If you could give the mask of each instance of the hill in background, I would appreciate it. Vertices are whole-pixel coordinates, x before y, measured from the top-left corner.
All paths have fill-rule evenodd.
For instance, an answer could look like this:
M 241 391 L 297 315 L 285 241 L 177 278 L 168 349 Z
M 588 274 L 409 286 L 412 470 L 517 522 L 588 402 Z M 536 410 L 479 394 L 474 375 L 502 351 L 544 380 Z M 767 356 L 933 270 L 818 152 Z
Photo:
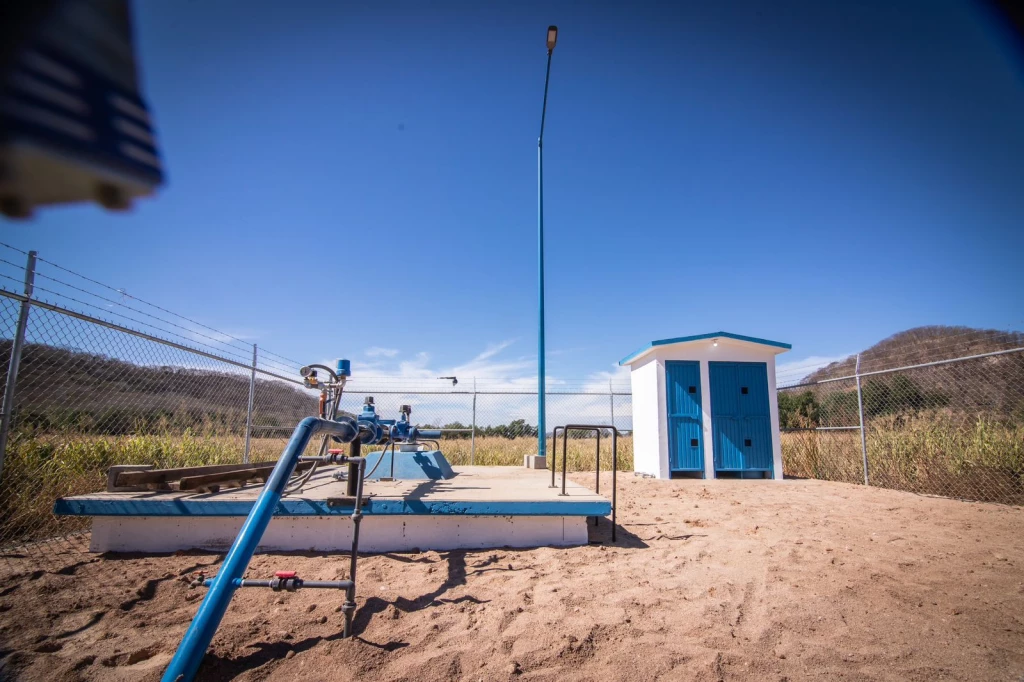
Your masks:
M 947 414 L 957 414 L 969 421 L 982 414 L 1016 423 L 1024 422 L 1024 351 L 931 365 L 927 364 L 1024 347 L 1024 333 L 945 326 L 929 326 L 911 329 L 893 335 L 862 352 L 860 369 L 863 405 L 865 416 L 896 415 L 941 409 Z M 780 422 L 783 428 L 804 428 L 846 426 L 858 423 L 857 384 L 855 380 L 856 354 L 815 371 L 798 386 L 783 390 L 779 398 Z M 871 373 L 883 370 L 925 365 L 897 372 Z
M 914 365 L 1024 347 L 1024 333 L 957 326 L 946 326 L 935 325 L 914 328 L 896 333 L 861 352 L 861 373 Z M 851 376 L 855 373 L 856 355 L 852 355 L 842 360 L 830 364 L 807 376 L 803 381 L 809 383 L 831 378 Z
M 92 433 L 115 434 L 191 429 L 222 433 L 245 433 L 250 377 L 244 370 L 237 373 L 172 366 L 141 365 L 104 356 L 40 344 L 26 344 L 23 349 L 16 394 L 15 413 L 17 426 L 43 429 L 68 428 Z M 253 424 L 260 426 L 290 427 L 316 411 L 316 397 L 294 385 L 272 379 L 256 378 Z M 0 371 L 6 374 L 11 341 L 0 342 Z

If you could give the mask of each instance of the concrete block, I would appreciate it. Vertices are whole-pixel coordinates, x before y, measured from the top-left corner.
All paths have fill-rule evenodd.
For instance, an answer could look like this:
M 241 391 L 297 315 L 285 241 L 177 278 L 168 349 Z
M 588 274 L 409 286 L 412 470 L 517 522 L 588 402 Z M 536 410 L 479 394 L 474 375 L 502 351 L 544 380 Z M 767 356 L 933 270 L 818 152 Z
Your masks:
M 524 458 L 524 467 L 530 469 L 541 469 L 539 470 L 547 469 L 547 460 L 546 456 L 532 455 L 526 455 Z

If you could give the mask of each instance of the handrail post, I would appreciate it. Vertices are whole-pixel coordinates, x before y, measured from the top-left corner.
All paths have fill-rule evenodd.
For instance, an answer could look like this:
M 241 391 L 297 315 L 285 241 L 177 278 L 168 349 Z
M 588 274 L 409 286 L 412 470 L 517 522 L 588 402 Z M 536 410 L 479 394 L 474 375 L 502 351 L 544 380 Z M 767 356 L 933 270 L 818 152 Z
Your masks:
M 3 468 L 13 409 L 18 374 L 31 306 L 31 298 L 33 291 L 37 252 L 29 251 L 27 259 L 24 282 L 24 298 L 21 303 L 16 330 L 12 345 L 2 406 L 2 419 L 0 419 L 0 479 L 2 479 Z
M 561 496 L 567 496 L 566 487 L 566 478 L 567 446 L 569 430 L 567 426 L 563 431 L 563 446 L 562 469 L 562 489 Z
M 617 486 L 617 443 L 618 429 L 613 425 L 592 425 L 568 424 L 561 427 L 555 427 L 554 434 L 560 428 L 564 431 L 563 440 L 563 455 L 562 496 L 566 495 L 566 448 L 569 430 L 588 431 L 593 431 L 597 433 L 598 449 L 598 466 L 600 451 L 600 434 L 603 429 L 610 429 L 612 433 L 613 462 L 612 469 L 612 483 L 613 487 L 611 515 L 612 521 L 612 542 L 616 540 L 615 524 L 616 520 Z M 597 524 L 597 517 L 595 517 L 595 527 Z M 597 473 L 599 483 L 599 469 Z M 552 475 L 554 481 L 554 469 Z
M 595 491 L 598 495 L 600 492 L 600 449 L 601 429 L 595 429 L 596 435 L 596 452 Z M 594 522 L 595 528 L 598 524 L 598 517 L 594 516 Z
M 557 457 L 557 436 L 560 429 L 564 431 L 564 427 L 556 426 L 552 431 L 552 446 L 551 469 L 551 481 L 550 488 L 557 488 L 555 480 L 556 479 Z M 562 437 L 565 437 L 564 432 Z
M 617 482 L 617 430 L 613 423 L 612 428 L 613 467 L 612 468 L 612 484 L 613 488 L 612 495 L 612 504 L 611 515 L 612 529 L 611 536 L 613 544 L 616 539 L 616 504 Z

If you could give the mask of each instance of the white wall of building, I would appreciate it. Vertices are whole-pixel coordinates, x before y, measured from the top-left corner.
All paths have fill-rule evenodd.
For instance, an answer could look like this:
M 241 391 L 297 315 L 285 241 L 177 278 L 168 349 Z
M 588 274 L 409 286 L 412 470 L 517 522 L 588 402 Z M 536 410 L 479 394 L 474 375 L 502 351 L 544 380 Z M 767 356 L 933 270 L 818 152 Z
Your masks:
M 664 389 L 659 390 L 659 378 L 658 365 L 652 357 L 641 361 L 633 367 L 630 375 L 632 396 L 634 467 L 635 471 L 659 476 L 662 470 L 660 449 L 662 442 L 658 432 L 663 425 L 657 416 L 663 412 L 662 404 Z M 662 369 L 660 382 L 664 383 L 664 378 Z M 667 465 L 667 445 L 665 451 Z
M 713 339 L 704 339 L 664 346 L 657 346 L 631 365 L 634 437 L 634 470 L 664 478 L 670 478 L 665 367 L 665 361 L 698 361 L 700 365 L 705 478 L 714 478 L 714 445 L 712 433 L 709 362 L 766 362 L 773 455 L 773 477 L 779 480 L 783 477 L 775 369 L 775 357 L 782 349 L 775 347 L 727 338 L 719 338 L 716 346 Z M 650 441 L 657 433 L 657 443 Z

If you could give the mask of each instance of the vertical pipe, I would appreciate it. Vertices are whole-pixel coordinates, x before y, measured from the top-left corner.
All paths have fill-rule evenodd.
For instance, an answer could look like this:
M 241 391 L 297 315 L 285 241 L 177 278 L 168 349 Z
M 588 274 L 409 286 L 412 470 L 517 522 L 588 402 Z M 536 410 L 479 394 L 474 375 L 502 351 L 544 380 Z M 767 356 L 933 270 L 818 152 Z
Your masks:
M 357 437 L 350 445 L 349 460 L 347 465 L 346 496 L 351 497 L 357 496 L 360 481 L 356 479 L 361 475 L 358 463 L 360 459 L 360 442 Z M 381 453 L 382 458 L 386 452 L 387 447 L 385 446 Z
M 598 495 L 600 491 L 600 446 L 601 430 L 596 428 L 596 441 L 597 445 L 596 450 L 596 470 L 595 475 L 596 479 L 595 486 L 595 491 Z M 600 518 L 596 516 L 594 518 L 594 525 L 597 526 Z
M 31 305 L 30 301 L 33 291 L 37 252 L 29 251 L 27 259 L 24 282 L 24 291 L 25 299 L 21 303 L 15 335 L 13 340 L 2 406 L 2 419 L 0 419 L 0 478 L 1 480 L 14 403 L 17 379 Z
M 253 351 L 252 368 L 250 378 L 247 415 L 245 443 L 243 463 L 249 464 L 250 458 L 251 434 L 254 405 L 254 398 L 255 380 L 257 364 L 257 345 L 253 343 Z
M 562 476 L 562 489 L 561 496 L 566 496 L 566 470 L 567 452 L 568 432 L 568 428 L 563 430 L 563 443 Z M 555 452 L 553 456 L 557 457 L 557 452 Z
M 545 319 L 544 304 L 545 300 L 544 281 L 544 238 L 543 215 L 543 150 L 542 145 L 550 71 L 552 50 L 549 49 L 547 61 L 540 133 L 538 139 L 538 265 L 539 299 L 538 363 L 538 457 L 546 457 L 546 432 L 545 329 Z
M 858 352 L 855 369 L 856 381 L 861 442 L 863 463 L 864 481 L 865 485 L 870 485 L 869 480 L 868 463 L 866 439 L 865 425 L 860 374 L 859 370 L 860 366 L 861 356 Z
M 612 433 L 613 463 L 612 472 L 612 484 L 613 488 L 612 493 L 612 534 L 611 532 L 612 543 L 616 541 L 616 514 L 617 480 L 617 430 L 613 424 Z
M 472 415 L 471 449 L 471 465 L 475 465 L 475 441 L 477 424 L 476 423 L 477 394 L 476 379 L 474 376 L 473 381 Z
M 360 523 L 363 515 L 361 511 L 366 460 L 360 456 L 355 472 L 358 481 L 355 498 L 355 507 L 351 517 L 353 524 L 353 538 L 350 561 L 350 570 L 349 579 L 351 583 L 346 592 L 346 601 L 342 607 L 345 619 L 343 634 L 344 639 L 350 637 L 353 617 L 356 606 L 355 599 L 358 547 Z M 352 464 L 350 460 L 350 478 L 352 474 Z

